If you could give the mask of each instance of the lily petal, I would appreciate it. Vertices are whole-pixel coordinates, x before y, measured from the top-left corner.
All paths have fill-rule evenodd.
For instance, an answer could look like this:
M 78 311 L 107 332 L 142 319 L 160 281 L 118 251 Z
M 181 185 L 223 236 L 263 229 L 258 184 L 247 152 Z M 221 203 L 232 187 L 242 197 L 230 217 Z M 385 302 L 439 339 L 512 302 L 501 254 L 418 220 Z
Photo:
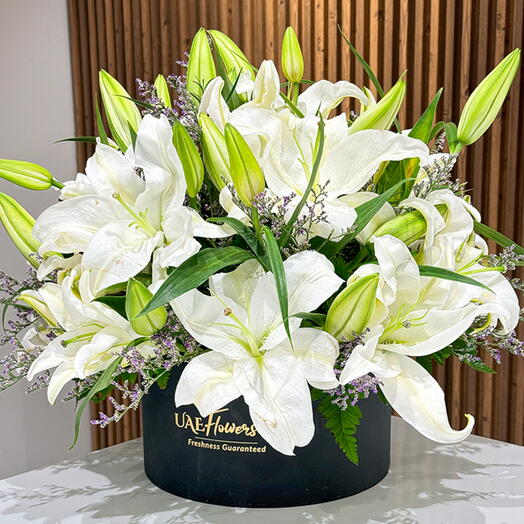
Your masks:
M 377 170 L 383 161 L 401 160 L 407 158 L 418 158 L 425 159 L 429 153 L 427 146 L 421 141 L 396 133 L 380 130 L 363 130 L 350 135 L 329 153 L 323 162 L 319 175 L 319 184 L 326 184 L 329 180 L 328 189 L 332 197 L 355 193 L 365 185 Z
M 241 395 L 235 384 L 233 375 L 234 361 L 217 352 L 209 352 L 196 357 L 188 363 L 179 380 L 175 394 L 175 403 L 177 407 L 194 403 L 203 418 L 223 407 Z
M 93 281 L 93 287 L 95 292 L 117 283 L 124 282 L 138 273 L 150 262 L 153 251 L 158 245 L 162 238 L 161 231 L 151 238 L 138 226 L 131 225 L 125 219 L 107 225 L 99 230 L 86 248 L 82 261 L 82 270 L 92 270 L 96 275 Z
M 326 390 L 337 387 L 338 381 L 334 371 L 334 365 L 339 353 L 339 348 L 338 343 L 335 338 L 323 330 L 312 328 L 299 328 L 292 334 L 293 344 L 293 352 L 296 357 L 301 360 L 304 367 L 304 374 L 310 385 L 318 389 Z M 291 349 L 289 341 L 285 340 L 285 346 Z
M 258 360 L 252 358 L 239 361 L 235 364 L 235 374 L 237 386 L 249 407 L 251 418 L 259 434 L 275 449 L 286 455 L 293 455 L 294 446 L 305 446 L 311 441 L 315 429 L 313 420 L 312 407 L 309 389 L 301 366 L 297 364 L 296 358 L 290 351 L 280 348 L 265 352 Z
M 247 323 L 247 313 L 240 305 L 232 301 L 225 301 L 223 296 L 220 301 L 216 296 L 208 296 L 196 290 L 192 290 L 170 302 L 172 308 L 180 321 L 191 335 L 201 344 L 206 347 L 214 350 L 234 359 L 242 357 L 246 354 L 246 350 L 242 344 L 241 333 L 240 329 L 227 314 L 226 308 L 230 307 L 234 313 L 243 323 Z
M 368 105 L 368 99 L 364 92 L 355 85 L 346 81 L 340 81 L 333 83 L 326 80 L 321 80 L 308 87 L 298 98 L 298 107 L 306 114 L 316 114 L 317 110 L 321 114 L 323 118 L 327 118 L 331 110 L 338 106 L 344 98 L 350 97 L 358 99 L 364 106 Z
M 224 80 L 220 77 L 216 77 L 208 83 L 203 93 L 198 111 L 198 113 L 207 113 L 223 133 L 225 125 L 230 119 L 231 113 L 222 95 L 222 91 L 224 84 Z
M 394 366 L 400 368 L 400 373 L 392 378 L 380 376 L 382 382 L 381 389 L 393 409 L 405 420 L 426 437 L 437 442 L 452 443 L 463 441 L 471 432 L 474 424 L 474 418 L 470 415 L 466 415 L 468 421 L 466 427 L 460 431 L 452 430 L 447 415 L 444 393 L 434 378 L 420 365 L 408 356 L 388 354 L 386 358 L 391 361 Z
M 52 375 L 47 388 L 47 397 L 50 404 L 54 404 L 61 390 L 62 390 L 66 383 L 73 379 L 75 376 L 74 368 L 71 362 L 63 362 L 56 368 Z

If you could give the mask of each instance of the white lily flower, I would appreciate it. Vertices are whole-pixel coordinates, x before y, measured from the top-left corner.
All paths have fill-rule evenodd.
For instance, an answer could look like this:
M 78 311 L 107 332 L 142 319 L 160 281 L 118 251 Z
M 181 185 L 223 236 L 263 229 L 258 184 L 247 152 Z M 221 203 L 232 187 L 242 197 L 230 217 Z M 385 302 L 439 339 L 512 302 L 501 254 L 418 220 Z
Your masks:
M 37 373 L 54 368 L 47 392 L 49 402 L 53 404 L 65 384 L 74 378 L 83 379 L 106 368 L 129 343 L 139 337 L 132 329 L 129 322 L 105 304 L 93 301 L 94 297 L 89 280 L 89 272 L 80 273 L 79 266 L 63 279 L 61 284 L 46 283 L 37 291 L 29 290 L 22 293 L 20 298 L 29 304 L 55 329 L 62 332 L 52 340 L 37 339 L 33 336 L 24 343 L 46 347 L 32 364 L 27 375 L 28 380 L 32 380 Z M 145 356 L 151 354 L 152 346 L 146 342 L 136 347 Z
M 449 308 L 456 308 L 464 306 L 474 300 L 481 303 L 492 303 L 501 306 L 490 314 L 489 323 L 495 327 L 499 319 L 505 333 L 515 329 L 518 322 L 520 309 L 517 295 L 508 280 L 495 268 L 489 268 L 478 263 L 478 259 L 487 252 L 485 244 L 481 238 L 474 233 L 474 220 L 481 221 L 480 213 L 470 204 L 447 189 L 430 192 L 426 199 L 412 198 L 402 201 L 401 206 L 415 208 L 421 212 L 427 224 L 427 231 L 417 258 L 419 263 L 452 270 L 479 281 L 489 288 L 492 292 L 474 286 L 436 279 L 431 279 L 431 292 L 427 292 L 427 302 Z M 439 204 L 445 204 L 446 211 L 443 217 L 435 206 Z
M 370 333 L 365 344 L 357 347 L 352 353 L 340 377 L 341 384 L 345 384 L 367 373 L 372 373 L 382 381 L 382 391 L 394 409 L 420 432 L 429 438 L 441 442 L 457 442 L 466 437 L 471 431 L 474 421 L 468 414 L 468 425 L 461 431 L 452 430 L 447 419 L 443 393 L 436 381 L 417 363 L 409 357 L 427 355 L 442 349 L 454 341 L 468 329 L 475 318 L 493 313 L 502 314 L 504 309 L 495 302 L 480 304 L 476 301 L 453 307 L 439 307 L 427 301 L 431 294 L 432 279 L 421 277 L 416 263 L 407 247 L 400 240 L 388 235 L 374 239 L 375 253 L 378 263 L 360 267 L 350 280 L 372 273 L 379 275 L 377 299 L 382 306 L 376 309 L 377 313 L 369 322 Z M 464 290 L 466 286 L 475 287 L 467 284 L 460 284 Z
M 148 114 L 143 120 L 138 131 L 134 152 L 131 147 L 125 155 L 109 146 L 99 143 L 93 156 L 87 161 L 86 174 L 79 174 L 76 180 L 66 183 L 62 196 L 64 200 L 44 211 L 35 224 L 34 234 L 42 243 L 39 253 L 44 256 L 48 253 L 83 253 L 82 270 L 91 270 L 95 275 L 93 282 L 95 292 L 119 282 L 124 282 L 141 271 L 151 262 L 153 255 L 162 268 L 178 265 L 201 248 L 194 236 L 219 237 L 227 236 L 220 226 L 207 223 L 195 212 L 183 205 L 186 185 L 182 168 L 172 142 L 171 127 L 166 117 L 157 119 Z M 136 167 L 143 171 L 143 179 L 137 174 Z
M 357 217 L 354 208 L 341 197 L 354 194 L 362 189 L 377 170 L 382 162 L 416 157 L 424 161 L 430 155 L 427 146 L 422 142 L 403 135 L 381 130 L 366 130 L 349 134 L 346 118 L 343 114 L 327 120 L 330 111 L 346 97 L 355 97 L 364 105 L 369 104 L 369 98 L 363 91 L 348 82 L 338 82 L 334 84 L 325 80 L 315 83 L 299 96 L 298 105 L 305 113 L 304 118 L 298 118 L 280 101 L 278 73 L 272 61 L 264 61 L 255 81 L 252 101 L 230 112 L 221 94 L 222 86 L 221 79 L 213 79 L 203 96 L 199 111 L 206 112 L 221 128 L 229 121 L 245 138 L 263 171 L 269 191 L 280 198 L 295 194 L 295 198 L 291 201 L 289 215 L 296 206 L 307 188 L 314 160 L 314 154 L 319 121 L 318 111 L 325 120 L 325 140 L 322 158 L 313 191 L 317 196 L 322 190 L 324 198 L 321 205 L 316 206 L 315 212 L 326 218 L 313 224 L 312 231 L 315 235 L 335 239 L 347 233 Z M 311 194 L 310 199 L 314 202 L 315 196 Z
M 193 290 L 172 301 L 171 306 L 186 329 L 200 344 L 212 350 L 191 360 L 181 376 L 175 395 L 176 406 L 194 403 L 202 416 L 206 416 L 242 395 L 248 405 L 253 422 L 261 436 L 273 447 L 284 454 L 292 455 L 294 447 L 307 445 L 314 433 L 311 401 L 308 384 L 321 389 L 333 388 L 338 384 L 333 368 L 338 352 L 338 344 L 332 336 L 322 330 L 300 327 L 300 320 L 293 314 L 313 311 L 338 289 L 342 281 L 334 272 L 332 264 L 320 253 L 305 251 L 290 257 L 284 262 L 289 298 L 289 324 L 293 346 L 289 342 L 283 324 L 273 274 L 264 272 L 258 262 L 252 260 L 244 263 L 231 273 L 215 274 L 209 281 L 211 296 Z

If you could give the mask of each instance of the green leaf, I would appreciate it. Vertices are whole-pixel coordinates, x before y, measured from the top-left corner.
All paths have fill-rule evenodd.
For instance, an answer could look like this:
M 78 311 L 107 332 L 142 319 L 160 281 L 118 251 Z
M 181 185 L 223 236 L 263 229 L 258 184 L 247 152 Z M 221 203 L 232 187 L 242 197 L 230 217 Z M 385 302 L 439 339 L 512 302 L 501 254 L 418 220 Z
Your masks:
M 353 406 L 349 405 L 344 411 L 332 403 L 332 397 L 324 392 L 316 407 L 325 419 L 325 427 L 331 432 L 340 448 L 351 462 L 357 465 L 359 461 L 358 454 L 358 443 L 355 434 L 362 417 L 362 413 L 358 405 Z
M 389 161 L 379 178 L 376 187 L 376 192 L 381 194 L 402 181 L 406 181 L 406 185 L 389 197 L 388 201 L 395 207 L 400 201 L 408 197 L 416 179 L 419 169 L 419 158 L 411 158 L 398 161 Z
M 344 236 L 340 241 L 331 243 L 323 252 L 329 258 L 331 258 L 340 251 L 359 234 L 388 200 L 402 185 L 406 183 L 406 180 L 402 180 L 382 194 L 356 207 L 357 218 L 353 227 L 353 231 Z
M 443 121 L 439 121 L 433 126 L 430 135 L 430 140 L 431 140 L 439 133 L 445 128 L 445 124 Z
M 115 311 L 120 314 L 123 318 L 127 318 L 125 307 L 126 298 L 124 295 L 116 296 L 107 295 L 101 297 L 95 298 L 94 301 L 102 303 L 108 306 Z
M 376 89 L 379 96 L 382 97 L 384 96 L 385 92 L 383 88 L 370 66 L 358 51 L 353 45 L 346 35 L 342 31 L 342 29 L 339 24 L 338 28 L 340 33 L 354 55 L 360 63 Z M 398 132 L 401 132 L 401 127 L 397 118 L 394 122 L 396 128 Z
M 82 136 L 78 137 L 73 137 L 57 140 L 53 143 L 70 142 L 80 142 L 95 143 L 96 145 L 96 137 L 92 136 Z
M 291 316 L 294 317 L 299 318 L 303 320 L 308 320 L 316 324 L 321 327 L 323 327 L 325 323 L 326 319 L 326 314 L 318 313 L 305 313 L 301 312 L 293 315 Z
M 161 390 L 165 390 L 168 384 L 171 372 L 167 371 L 162 373 L 158 376 L 156 383 Z
M 325 125 L 323 120 L 321 117 L 318 124 L 319 128 L 317 134 L 315 147 L 316 151 L 315 158 L 307 186 L 302 197 L 291 216 L 279 241 L 279 247 L 285 247 L 291 235 L 292 228 L 304 206 L 305 205 L 315 183 L 320 165 L 321 160 L 324 147 L 325 136 L 324 129 Z
M 304 118 L 305 115 L 300 110 L 285 94 L 281 93 L 280 94 L 281 98 L 282 97 L 286 104 L 294 115 L 300 118 Z
M 473 360 L 463 359 L 461 362 L 476 370 L 477 371 L 485 373 L 495 374 L 497 372 L 481 360 Z
M 379 96 L 382 97 L 384 96 L 385 92 L 376 76 L 373 71 L 369 65 L 353 45 L 346 35 L 342 31 L 342 29 L 339 24 L 338 28 L 340 33 L 352 52 L 360 63 L 368 76 L 375 87 Z
M 264 266 L 265 266 L 266 270 L 269 269 L 267 257 L 253 230 L 237 219 L 232 217 L 212 217 L 207 219 L 208 222 L 217 223 L 223 223 L 229 225 L 235 232 L 241 236 L 248 246 Z
M 108 137 L 106 132 L 105 129 L 100 111 L 98 103 L 96 103 L 96 118 L 98 130 L 99 137 L 101 141 L 102 144 L 109 145 Z
M 410 131 L 408 136 L 422 141 L 427 144 L 430 140 L 433 126 L 433 122 L 438 104 L 443 90 L 441 87 L 437 92 L 427 108 Z
M 78 439 L 81 420 L 82 415 L 89 402 L 96 394 L 109 386 L 113 379 L 113 375 L 123 359 L 121 356 L 113 360 L 100 376 L 79 405 L 77 409 L 75 419 L 74 440 L 69 449 L 72 449 L 75 445 Z
M 457 140 L 457 126 L 453 122 L 444 123 L 444 129 L 446 136 L 450 153 L 454 154 L 460 152 L 462 146 Z
M 437 278 L 473 285 L 487 290 L 491 292 L 493 291 L 488 287 L 482 283 L 474 279 L 453 271 L 439 267 L 431 266 L 420 265 L 418 266 L 421 277 L 422 276 Z
M 416 357 L 416 361 L 430 373 L 432 372 L 433 367 L 433 363 L 435 362 L 441 365 L 445 364 L 446 359 L 450 357 L 454 354 L 454 348 L 450 345 L 434 353 L 427 355 Z
M 225 267 L 241 263 L 252 258 L 253 254 L 246 250 L 233 246 L 221 248 L 209 248 L 201 250 L 172 271 L 168 277 L 139 316 L 147 313 L 155 309 L 168 303 L 168 302 L 206 282 L 209 277 Z
M 283 322 L 287 334 L 291 344 L 292 344 L 291 335 L 289 325 L 288 300 L 287 283 L 283 262 L 278 244 L 270 229 L 266 227 L 262 228 L 265 246 L 271 271 L 273 273 Z
M 490 227 L 480 222 L 474 221 L 474 228 L 475 232 L 487 238 L 492 240 L 502 247 L 506 247 L 515 246 L 514 250 L 516 254 L 520 255 L 524 255 L 524 248 L 517 244 L 512 240 L 501 233 Z

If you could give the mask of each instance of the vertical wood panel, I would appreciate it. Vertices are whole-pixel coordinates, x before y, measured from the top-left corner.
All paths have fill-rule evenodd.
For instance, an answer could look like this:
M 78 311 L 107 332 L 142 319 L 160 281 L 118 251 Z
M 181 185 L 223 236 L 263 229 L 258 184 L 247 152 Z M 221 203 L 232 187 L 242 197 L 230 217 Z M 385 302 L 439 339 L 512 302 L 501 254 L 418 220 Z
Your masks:
M 194 0 L 68 0 L 76 130 L 78 135 L 94 134 L 94 101 L 97 96 L 97 70 L 104 66 L 134 95 L 136 77 L 151 80 L 159 73 L 181 72 L 175 60 L 183 59 L 195 31 L 201 26 L 220 29 L 237 41 L 256 66 L 265 58 L 279 61 L 282 34 L 287 25 L 292 24 L 297 32 L 304 52 L 306 78 L 317 80 L 321 78 L 350 80 L 360 85 L 371 86 L 361 67 L 338 36 L 338 25 L 371 64 L 387 90 L 406 69 L 409 96 L 400 113 L 402 126 L 410 127 L 440 87 L 444 87 L 438 118 L 457 121 L 466 98 L 487 72 L 510 50 L 523 45 L 524 23 L 524 0 Z M 486 221 L 521 243 L 524 239 L 524 157 L 519 141 L 524 129 L 524 94 L 521 88 L 523 76 L 520 72 L 501 116 L 482 140 L 462 153 L 457 169 L 458 177 L 471 183 L 473 202 L 480 208 Z M 449 362 L 434 373 L 445 390 L 451 419 L 454 425 L 463 425 L 465 411 L 477 416 L 476 433 L 524 445 L 524 360 L 509 356 L 495 377 L 478 374 L 465 366 Z M 93 446 L 101 447 L 140 435 L 140 415 L 134 412 L 116 428 L 104 430 L 93 429 Z M 78 168 L 82 171 L 92 146 L 77 144 Z M 106 402 L 92 408 L 93 413 L 110 409 Z

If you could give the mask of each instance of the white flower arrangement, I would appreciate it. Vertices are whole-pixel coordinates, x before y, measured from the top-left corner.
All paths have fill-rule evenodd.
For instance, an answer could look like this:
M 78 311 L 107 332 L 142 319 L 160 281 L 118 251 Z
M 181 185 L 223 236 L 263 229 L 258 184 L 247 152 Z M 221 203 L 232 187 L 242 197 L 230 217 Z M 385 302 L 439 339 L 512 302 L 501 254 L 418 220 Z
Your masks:
M 480 137 L 496 117 L 519 65 L 520 50 L 510 53 L 470 96 L 458 124 L 434 122 L 440 91 L 411 130 L 402 132 L 396 117 L 407 90 L 403 78 L 377 102 L 369 89 L 346 82 L 303 82 L 303 60 L 295 33 L 289 27 L 284 38 L 282 66 L 288 82 L 283 85 L 273 61 L 265 61 L 256 70 L 237 46 L 222 32 L 199 30 L 192 44 L 185 79 L 159 76 L 154 85 L 139 83 L 142 100 L 133 100 L 116 80 L 102 70 L 100 86 L 109 135 L 99 112 L 95 152 L 77 179 L 61 183 L 41 166 L 20 161 L 0 160 L 0 177 L 32 190 L 60 189 L 59 202 L 44 211 L 36 221 L 12 198 L 0 194 L 0 219 L 19 250 L 37 270 L 37 276 L 20 285 L 3 274 L 4 304 L 17 308 L 19 318 L 6 329 L 14 348 L 3 360 L 2 389 L 27 376 L 32 388 L 46 387 L 51 404 L 67 384 L 74 385 L 67 398 L 80 400 L 76 426 L 88 401 L 109 395 L 114 387 L 123 390 L 127 405 L 115 403 L 115 413 L 94 422 L 103 426 L 136 406 L 154 383 L 164 388 L 173 365 L 186 364 L 175 393 L 175 405 L 194 404 L 204 417 L 242 396 L 258 433 L 276 450 L 289 455 L 312 440 L 314 432 L 313 411 L 326 400 L 340 412 L 359 416 L 358 399 L 378 393 L 414 428 L 437 442 L 456 442 L 468 437 L 475 421 L 469 413 L 463 430 L 449 427 L 443 391 L 430 373 L 431 366 L 451 356 L 481 371 L 491 372 L 478 355 L 480 349 L 524 353 L 513 332 L 519 320 L 519 300 L 504 273 L 523 261 L 524 250 L 486 225 L 450 174 L 459 152 Z M 360 114 L 333 113 L 347 97 L 355 100 Z M 484 236 L 504 246 L 502 256 L 489 255 Z M 357 455 L 334 429 L 334 436 L 351 460 Z M 170 87 L 178 92 L 172 101 Z

